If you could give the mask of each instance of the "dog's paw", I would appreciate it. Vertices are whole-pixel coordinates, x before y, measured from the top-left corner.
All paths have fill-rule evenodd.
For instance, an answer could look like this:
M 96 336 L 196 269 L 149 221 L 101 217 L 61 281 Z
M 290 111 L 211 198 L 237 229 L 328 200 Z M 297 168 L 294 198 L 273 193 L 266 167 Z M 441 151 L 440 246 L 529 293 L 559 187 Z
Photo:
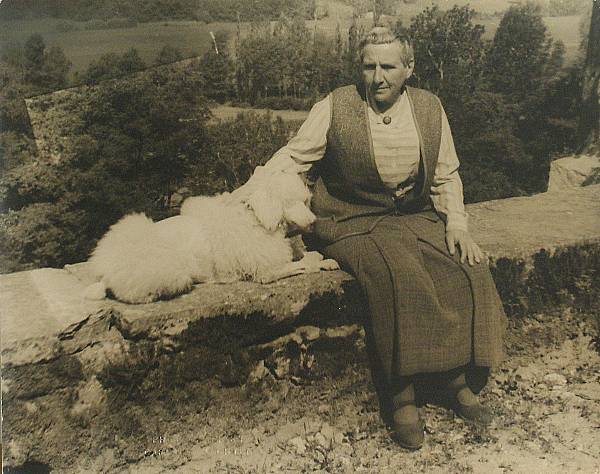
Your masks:
M 323 270 L 330 271 L 335 270 L 339 270 L 340 268 L 338 262 L 333 259 L 323 259 L 319 264 L 320 269 Z
M 90 300 L 103 300 L 106 296 L 107 290 L 105 284 L 102 282 L 97 282 L 88 286 L 84 291 L 84 298 Z

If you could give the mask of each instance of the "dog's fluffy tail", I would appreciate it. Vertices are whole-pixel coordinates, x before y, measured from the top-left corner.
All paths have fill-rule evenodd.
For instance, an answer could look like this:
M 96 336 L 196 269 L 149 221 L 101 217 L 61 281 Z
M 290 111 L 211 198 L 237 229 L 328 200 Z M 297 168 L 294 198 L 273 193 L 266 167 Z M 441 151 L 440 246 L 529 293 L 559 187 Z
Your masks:
M 157 230 L 156 224 L 143 214 L 130 214 L 114 224 L 99 242 L 90 259 L 92 270 L 101 278 L 107 289 L 111 291 L 117 299 L 132 303 L 147 303 L 160 298 L 169 297 L 188 291 L 193 284 L 192 271 L 186 271 L 190 259 L 178 252 L 176 245 L 166 239 Z

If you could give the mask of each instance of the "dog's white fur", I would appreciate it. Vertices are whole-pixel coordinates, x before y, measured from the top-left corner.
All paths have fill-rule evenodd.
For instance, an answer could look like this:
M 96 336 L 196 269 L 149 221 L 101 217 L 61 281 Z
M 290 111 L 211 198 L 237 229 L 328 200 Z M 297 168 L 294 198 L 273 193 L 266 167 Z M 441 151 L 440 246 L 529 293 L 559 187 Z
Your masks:
M 110 290 L 118 300 L 133 303 L 145 303 L 180 294 L 190 290 L 195 282 L 223 282 L 244 279 L 266 281 L 298 272 L 303 266 L 289 267 L 293 257 L 291 245 L 285 234 L 289 223 L 306 230 L 316 218 L 308 207 L 311 193 L 299 176 L 281 172 L 269 173 L 258 167 L 248 184 L 235 192 L 209 197 L 191 197 L 184 202 L 179 215 L 155 223 L 143 214 L 130 214 L 112 226 L 99 242 L 90 259 L 92 270 L 101 280 L 100 287 L 89 287 L 88 298 L 94 293 L 103 295 L 102 288 Z M 313 254 L 305 261 L 320 268 L 337 268 L 331 261 L 317 262 L 322 259 Z

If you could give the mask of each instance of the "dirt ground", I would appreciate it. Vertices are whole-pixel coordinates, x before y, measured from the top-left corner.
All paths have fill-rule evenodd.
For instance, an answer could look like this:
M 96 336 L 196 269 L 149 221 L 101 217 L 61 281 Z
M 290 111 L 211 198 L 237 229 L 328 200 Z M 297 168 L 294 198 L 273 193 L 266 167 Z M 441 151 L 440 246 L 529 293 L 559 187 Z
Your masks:
M 161 473 L 284 473 L 288 472 L 369 473 L 577 473 L 600 473 L 600 360 L 597 330 L 593 315 L 565 310 L 552 315 L 541 315 L 511 322 L 506 340 L 508 357 L 482 393 L 482 399 L 495 413 L 495 421 L 489 429 L 476 428 L 458 419 L 445 407 L 430 402 L 420 409 L 426 422 L 426 443 L 420 451 L 410 452 L 395 445 L 380 415 L 377 395 L 372 381 L 362 337 L 346 338 L 334 348 L 315 345 L 302 355 L 305 377 L 292 376 L 290 371 L 269 371 L 260 363 L 244 386 L 226 388 L 215 382 L 204 405 L 186 408 L 188 415 L 168 417 L 163 409 L 151 406 L 138 407 L 143 416 L 146 436 L 138 439 L 138 446 L 130 440 L 115 440 L 115 447 L 102 450 L 101 455 L 79 464 L 72 472 Z

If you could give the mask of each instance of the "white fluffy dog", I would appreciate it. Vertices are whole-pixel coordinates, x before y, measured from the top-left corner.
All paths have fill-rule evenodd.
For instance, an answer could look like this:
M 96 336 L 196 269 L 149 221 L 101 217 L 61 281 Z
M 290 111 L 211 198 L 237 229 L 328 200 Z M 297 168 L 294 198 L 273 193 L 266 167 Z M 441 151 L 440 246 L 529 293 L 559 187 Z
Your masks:
M 267 282 L 299 273 L 338 268 L 336 261 L 324 259 L 316 252 L 309 252 L 299 261 L 293 262 L 293 249 L 285 234 L 290 224 L 306 230 L 314 221 L 315 217 L 308 207 L 311 193 L 298 175 L 280 172 L 269 173 L 260 166 L 246 185 L 233 192 L 210 197 L 191 197 L 184 202 L 179 215 L 155 223 L 143 214 L 130 214 L 112 226 L 99 242 L 89 261 L 93 271 L 101 281 L 87 288 L 87 298 L 103 298 L 108 290 L 119 300 L 130 303 L 145 303 L 174 296 L 190 290 L 195 282 L 224 282 L 246 279 Z

